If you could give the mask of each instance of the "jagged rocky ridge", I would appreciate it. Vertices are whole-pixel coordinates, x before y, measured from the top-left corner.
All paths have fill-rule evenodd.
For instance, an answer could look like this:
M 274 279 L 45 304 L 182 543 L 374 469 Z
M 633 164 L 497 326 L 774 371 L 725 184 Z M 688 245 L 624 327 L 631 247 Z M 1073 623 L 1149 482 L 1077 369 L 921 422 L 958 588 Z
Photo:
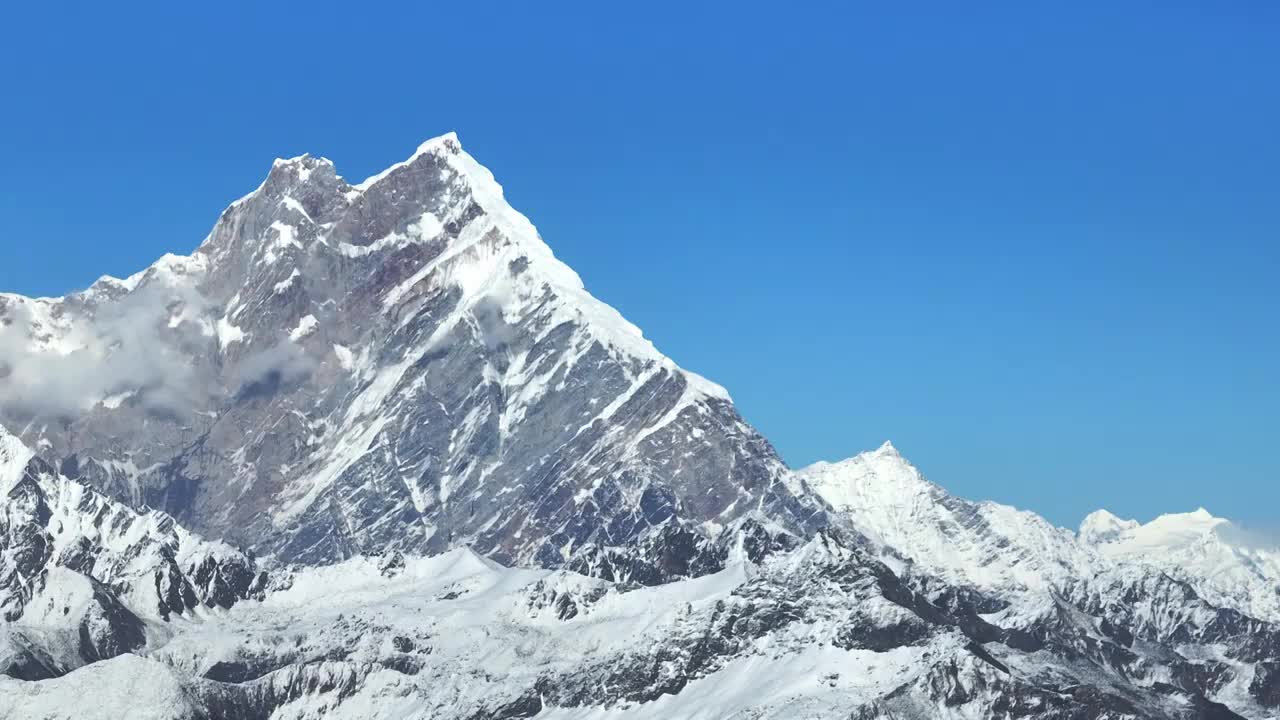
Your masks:
M 225 544 L 207 542 L 188 533 L 171 518 L 156 511 L 137 513 L 78 483 L 66 479 L 0 428 L 0 673 L 27 680 L 53 678 L 83 665 L 148 647 L 148 626 L 161 626 L 175 616 L 198 614 L 207 609 L 228 607 L 245 598 L 260 597 L 268 580 L 251 559 Z
M 723 389 L 676 366 L 612 309 L 587 294 L 576 274 L 555 258 L 527 220 L 509 206 L 491 175 L 447 136 L 427 142 L 408 160 L 354 187 L 340 178 L 329 161 L 307 156 L 277 162 L 260 188 L 228 208 L 194 256 L 170 256 L 128 281 L 105 279 L 86 292 L 56 300 L 0 297 L 1 341 L 29 348 L 17 368 L 37 377 L 60 357 L 125 355 L 118 346 L 145 339 L 151 373 L 111 372 L 81 406 L 50 411 L 20 393 L 9 393 L 6 417 L 26 443 L 61 461 L 69 475 L 129 504 L 163 509 L 196 531 L 292 562 L 330 562 L 368 551 L 436 552 L 464 543 L 507 563 L 547 566 L 629 545 L 671 518 L 706 537 L 750 511 L 761 511 L 796 532 L 807 533 L 825 524 L 823 509 L 788 484 L 785 467 L 767 441 L 741 419 Z
M 614 311 L 591 297 L 452 135 L 427 142 L 408 160 L 356 186 L 343 181 L 328 161 L 307 156 L 277 162 L 260 188 L 230 206 L 192 257 L 170 256 L 129 280 L 105 278 L 83 293 L 51 300 L 0 295 L 0 420 L 22 439 L 1 431 L 0 673 L 0 717 L 315 718 L 380 717 L 1266 718 L 1280 716 L 1280 551 L 1203 512 L 1142 525 L 1095 513 L 1077 535 L 1012 508 L 957 499 L 926 480 L 891 447 L 793 473 L 737 414 L 724 390 L 675 366 Z

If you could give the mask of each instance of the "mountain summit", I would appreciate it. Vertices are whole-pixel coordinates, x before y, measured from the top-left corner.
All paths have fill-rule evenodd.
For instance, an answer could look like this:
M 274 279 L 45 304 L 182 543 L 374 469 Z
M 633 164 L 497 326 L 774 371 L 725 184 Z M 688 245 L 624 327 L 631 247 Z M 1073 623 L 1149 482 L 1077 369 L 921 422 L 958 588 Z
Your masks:
M 168 256 L 129 280 L 105 279 L 84 293 L 52 300 L 0 299 L 4 346 L 16 347 L 10 379 L 29 389 L 0 392 L 0 410 L 27 444 L 55 457 L 68 475 L 126 503 L 160 508 L 200 531 L 291 562 L 331 562 L 362 553 L 398 550 L 430 553 L 465 544 L 504 562 L 553 567 L 666 531 L 708 541 L 749 513 L 764 512 L 792 533 L 805 534 L 825 522 L 821 505 L 796 493 L 774 448 L 740 418 L 725 390 L 668 360 L 615 310 L 589 295 L 578 275 L 556 258 L 527 219 L 508 205 L 499 184 L 450 134 L 425 142 L 411 157 L 354 186 L 343 180 L 328 160 L 308 156 L 276 161 L 260 188 L 230 205 L 193 256 Z
M 408 159 L 352 186 L 327 159 L 306 155 L 275 162 L 260 187 L 228 206 L 197 250 L 59 299 L 0 295 L 0 717 L 209 719 L 418 718 L 740 718 L 1140 720 L 1262 719 L 1280 716 L 1280 551 L 1265 539 L 1202 511 L 1141 524 L 1098 511 L 1075 533 L 1015 507 L 958 498 L 929 480 L 890 443 L 847 460 L 793 471 L 739 414 L 726 390 L 670 361 L 556 258 L 529 221 L 506 202 L 500 185 L 450 134 L 427 141 Z

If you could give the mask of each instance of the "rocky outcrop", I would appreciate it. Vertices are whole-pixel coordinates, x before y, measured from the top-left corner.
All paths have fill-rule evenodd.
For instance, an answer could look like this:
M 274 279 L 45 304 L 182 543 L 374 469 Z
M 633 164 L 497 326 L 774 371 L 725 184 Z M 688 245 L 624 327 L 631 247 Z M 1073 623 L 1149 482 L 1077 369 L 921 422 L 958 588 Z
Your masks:
M 51 677 L 82 665 L 142 649 L 146 644 L 146 622 L 161 622 L 205 608 L 228 608 L 240 600 L 261 595 L 267 580 L 251 559 L 223 545 L 205 542 L 179 527 L 173 519 L 156 512 L 138 513 L 58 474 L 48 463 L 28 453 L 16 459 L 22 466 L 5 468 L 8 479 L 0 504 L 0 605 L 4 623 L 0 628 L 7 649 L 0 647 L 0 671 L 19 677 Z M 6 432 L 0 428 L 0 441 L 5 441 Z

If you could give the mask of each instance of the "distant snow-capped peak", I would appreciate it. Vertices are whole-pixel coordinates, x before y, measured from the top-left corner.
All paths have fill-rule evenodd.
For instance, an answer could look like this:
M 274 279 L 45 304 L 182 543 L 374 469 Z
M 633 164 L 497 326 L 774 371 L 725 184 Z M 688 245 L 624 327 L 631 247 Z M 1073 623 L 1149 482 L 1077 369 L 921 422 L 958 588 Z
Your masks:
M 1080 539 L 1113 560 L 1150 566 L 1190 583 L 1211 602 L 1240 610 L 1255 617 L 1280 621 L 1280 541 L 1275 536 L 1243 527 L 1200 508 L 1193 512 L 1162 515 L 1143 525 L 1133 520 L 1122 520 L 1104 511 L 1092 513 L 1081 526 Z
M 1105 510 L 1096 511 L 1085 518 L 1081 526 L 1080 536 L 1083 541 L 1099 544 L 1117 544 L 1125 547 L 1126 551 L 1139 551 L 1143 549 L 1172 550 L 1200 543 L 1222 526 L 1232 526 L 1229 521 L 1214 516 L 1202 507 L 1192 512 L 1164 514 L 1145 524 L 1132 519 L 1124 520 Z
M 888 442 L 879 448 L 836 463 L 819 463 L 796 472 L 797 476 L 868 537 L 899 552 L 923 568 L 950 581 L 990 590 L 1045 589 L 1086 573 L 1097 561 L 1097 554 L 1076 542 L 1072 532 L 1056 527 L 1037 514 L 992 502 L 975 502 L 956 497 L 928 480 Z
M 879 448 L 837 463 L 822 462 L 796 472 L 797 476 L 865 535 L 947 581 L 995 592 L 1053 591 L 1108 574 L 1136 578 L 1162 573 L 1187 583 L 1208 601 L 1261 619 L 1280 620 L 1280 542 L 1275 537 L 1244 528 L 1204 510 L 1160 516 L 1145 525 L 1101 509 L 1087 516 L 1076 533 L 1057 527 L 1037 514 L 992 502 L 975 502 L 956 497 L 926 478 L 888 442 Z
M 1114 541 L 1127 531 L 1140 526 L 1136 520 L 1124 520 L 1104 509 L 1100 509 L 1088 515 L 1081 524 L 1079 532 L 1079 537 L 1083 542 L 1095 544 Z

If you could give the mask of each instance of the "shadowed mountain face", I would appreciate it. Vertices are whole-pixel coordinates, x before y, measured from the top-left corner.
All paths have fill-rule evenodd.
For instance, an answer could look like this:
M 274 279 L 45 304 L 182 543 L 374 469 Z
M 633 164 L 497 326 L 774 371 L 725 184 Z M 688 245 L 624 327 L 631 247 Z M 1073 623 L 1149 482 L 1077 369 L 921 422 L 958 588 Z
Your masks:
M 426 142 L 411 158 L 356 186 L 341 179 L 326 159 L 278 160 L 261 187 L 230 206 L 191 257 L 168 256 L 128 280 L 104 278 L 84 293 L 49 300 L 0 295 L 0 717 L 124 717 L 145 707 L 153 718 L 748 718 L 1179 720 L 1280 717 L 1280 548 L 1202 511 L 1141 524 L 1098 512 L 1075 534 L 1026 511 L 956 497 L 927 480 L 891 446 L 793 472 L 738 414 L 725 390 L 674 365 L 613 310 L 595 299 L 503 197 L 499 185 L 449 135 Z
M 662 357 L 634 326 L 586 293 L 578 277 L 555 258 L 526 219 L 508 207 L 494 178 L 448 136 L 425 143 L 412 158 L 355 187 L 340 179 L 328 161 L 306 156 L 276 163 L 260 188 L 228 208 L 194 256 L 166 258 L 129 281 L 103 279 L 87 292 L 57 300 L 0 299 L 5 342 L 24 348 L 7 364 L 52 386 L 50 369 L 71 374 L 95 361 L 108 368 L 97 381 L 79 382 L 76 398 L 43 398 L 15 392 L 0 395 L 7 424 L 59 462 L 65 473 L 125 502 L 161 508 L 197 530 L 295 562 L 329 562 L 367 551 L 435 551 L 466 544 L 507 563 L 557 566 L 580 554 L 626 544 L 672 522 L 708 538 L 747 513 L 761 511 L 794 532 L 805 533 L 826 522 L 819 503 L 797 494 L 773 448 L 739 417 L 725 391 Z

